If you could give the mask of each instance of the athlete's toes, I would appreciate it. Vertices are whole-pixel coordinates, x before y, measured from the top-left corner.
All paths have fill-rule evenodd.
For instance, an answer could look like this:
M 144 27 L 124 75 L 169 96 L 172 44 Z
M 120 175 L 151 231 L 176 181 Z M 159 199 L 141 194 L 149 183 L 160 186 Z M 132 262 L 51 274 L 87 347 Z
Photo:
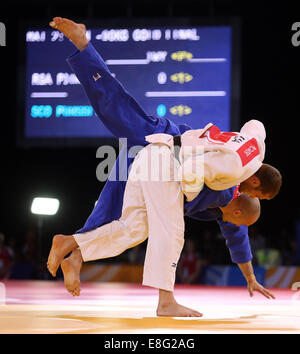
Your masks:
M 53 21 L 57 24 L 55 25 L 59 25 L 63 23 L 64 21 L 65 20 L 61 17 L 54 17 Z

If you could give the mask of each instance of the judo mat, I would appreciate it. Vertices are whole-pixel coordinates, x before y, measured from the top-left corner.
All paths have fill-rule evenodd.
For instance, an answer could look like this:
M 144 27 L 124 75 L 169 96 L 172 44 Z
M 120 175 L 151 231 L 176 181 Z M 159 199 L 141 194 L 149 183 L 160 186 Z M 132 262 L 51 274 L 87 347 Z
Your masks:
M 65 289 L 62 281 L 6 281 L 0 284 L 1 299 L 0 306 L 0 334 L 7 334 L 149 334 L 201 334 L 219 333 L 254 334 L 266 333 L 289 334 L 300 333 L 300 292 L 287 289 L 269 289 L 276 295 L 276 300 L 270 300 L 257 293 L 251 298 L 248 293 L 246 287 L 222 287 L 177 285 L 175 289 L 175 298 L 181 304 L 197 310 L 204 314 L 202 318 L 182 318 L 156 317 L 156 308 L 158 297 L 158 291 L 138 284 L 112 283 L 81 283 L 81 297 L 72 297 Z

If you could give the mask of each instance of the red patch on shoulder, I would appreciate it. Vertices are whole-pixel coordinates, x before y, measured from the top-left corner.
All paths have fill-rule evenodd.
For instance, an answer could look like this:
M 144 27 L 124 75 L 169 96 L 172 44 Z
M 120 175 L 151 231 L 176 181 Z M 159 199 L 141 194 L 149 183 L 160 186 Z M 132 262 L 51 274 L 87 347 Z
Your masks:
M 240 157 L 242 162 L 242 166 L 244 166 L 250 162 L 254 158 L 260 154 L 260 153 L 257 142 L 255 138 L 253 138 L 247 142 L 240 147 L 236 152 L 238 153 Z

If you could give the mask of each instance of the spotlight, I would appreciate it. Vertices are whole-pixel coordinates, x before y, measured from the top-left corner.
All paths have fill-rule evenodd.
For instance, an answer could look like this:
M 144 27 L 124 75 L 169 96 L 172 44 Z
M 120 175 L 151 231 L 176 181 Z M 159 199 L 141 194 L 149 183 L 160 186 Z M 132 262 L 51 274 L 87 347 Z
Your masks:
M 55 215 L 57 212 L 59 208 L 59 200 L 54 198 L 44 198 L 38 197 L 33 199 L 31 207 L 31 211 L 33 214 L 44 215 Z

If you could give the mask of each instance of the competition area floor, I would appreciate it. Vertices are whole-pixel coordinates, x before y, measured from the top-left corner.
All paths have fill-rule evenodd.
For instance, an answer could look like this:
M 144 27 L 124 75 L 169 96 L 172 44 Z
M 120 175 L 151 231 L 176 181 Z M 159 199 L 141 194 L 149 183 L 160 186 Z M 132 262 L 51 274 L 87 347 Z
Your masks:
M 241 333 L 249 334 L 264 333 L 300 333 L 300 293 L 286 289 L 272 289 L 276 299 L 272 300 L 266 299 L 257 293 L 251 299 L 246 288 L 232 287 L 186 286 L 178 285 L 175 289 L 175 296 L 178 302 L 204 313 L 202 318 L 174 318 L 156 317 L 155 313 L 157 302 L 157 291 L 153 289 L 134 284 L 110 283 L 83 283 L 80 297 L 73 298 L 65 289 L 62 281 L 8 281 L 0 284 L 1 297 L 0 308 L 0 333 L 33 334 L 93 334 L 132 334 L 137 333 L 154 334 Z

